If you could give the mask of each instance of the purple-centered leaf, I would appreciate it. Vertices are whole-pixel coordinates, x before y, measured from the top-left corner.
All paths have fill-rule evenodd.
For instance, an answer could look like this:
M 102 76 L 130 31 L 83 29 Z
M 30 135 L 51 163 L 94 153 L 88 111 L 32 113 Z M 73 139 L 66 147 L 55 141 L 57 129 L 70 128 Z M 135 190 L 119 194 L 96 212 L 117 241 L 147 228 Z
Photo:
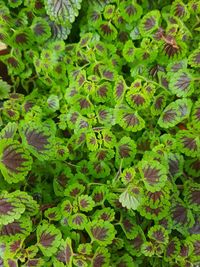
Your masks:
M 73 256 L 73 252 L 72 247 L 71 240 L 72 239 L 68 238 L 64 241 L 65 240 L 61 240 L 61 244 L 58 251 L 55 256 L 58 261 L 69 266 L 71 265 Z
M 61 240 L 61 233 L 59 229 L 57 229 L 54 225 L 50 224 L 46 224 L 45 220 L 43 224 L 38 226 L 37 229 L 37 243 L 42 252 L 45 256 L 50 256 L 56 252 L 58 247 L 60 246 Z

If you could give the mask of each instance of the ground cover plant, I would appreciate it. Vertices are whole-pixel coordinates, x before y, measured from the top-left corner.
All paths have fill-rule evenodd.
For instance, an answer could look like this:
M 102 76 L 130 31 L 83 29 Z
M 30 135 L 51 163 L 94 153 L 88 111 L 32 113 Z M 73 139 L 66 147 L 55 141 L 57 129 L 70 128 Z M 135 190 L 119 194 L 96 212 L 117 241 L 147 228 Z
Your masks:
M 139 267 L 182 267 L 199 266 L 200 259 L 200 73 L 200 2 L 195 0 L 184 1 L 156 0 L 129 0 L 125 1 L 113 0 L 0 0 L 0 38 L 1 44 L 0 58 L 2 69 L 0 83 L 0 260 L 0 266 L 11 267 L 19 266 L 54 267 L 74 266 L 81 267 Z

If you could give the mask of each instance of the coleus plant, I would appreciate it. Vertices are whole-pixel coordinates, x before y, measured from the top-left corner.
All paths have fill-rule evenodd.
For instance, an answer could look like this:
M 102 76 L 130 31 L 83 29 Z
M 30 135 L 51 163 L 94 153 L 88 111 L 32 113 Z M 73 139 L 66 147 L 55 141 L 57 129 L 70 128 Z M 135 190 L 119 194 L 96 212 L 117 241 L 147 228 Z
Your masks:
M 0 1 L 0 40 L 3 45 L 0 55 L 0 60 L 7 68 L 9 79 L 2 75 L 0 84 L 0 266 L 47 266 L 60 267 L 65 266 L 90 267 L 151 266 L 156 267 L 179 266 L 183 267 L 198 266 L 200 259 L 200 92 L 200 45 L 199 41 L 200 21 L 200 2 L 192 0 L 186 1 L 177 0 L 173 1 L 99 0 L 31 0 Z

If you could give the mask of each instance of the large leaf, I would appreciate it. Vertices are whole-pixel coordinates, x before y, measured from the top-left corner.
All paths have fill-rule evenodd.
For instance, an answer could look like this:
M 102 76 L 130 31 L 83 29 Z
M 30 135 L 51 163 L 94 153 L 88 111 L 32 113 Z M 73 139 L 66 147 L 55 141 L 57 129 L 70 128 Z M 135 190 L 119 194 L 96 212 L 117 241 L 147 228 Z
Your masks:
M 34 123 L 24 123 L 20 132 L 21 137 L 24 144 L 30 151 L 34 156 L 41 160 L 47 159 L 52 155 L 53 145 L 53 140 L 51 130 L 47 126 Z
M 157 191 L 163 187 L 164 187 L 165 184 L 167 179 L 167 168 L 163 165 L 156 161 L 150 160 L 152 161 L 141 161 L 139 165 L 139 168 L 141 176 L 144 182 L 145 186 L 149 191 L 153 192 Z
M 71 239 L 68 237 L 67 236 L 66 240 L 61 239 L 61 243 L 57 252 L 56 253 L 55 258 L 55 262 L 54 266 L 56 267 L 57 266 L 63 267 L 66 266 L 71 267 L 72 265 L 73 253 L 72 246 L 71 242 L 72 243 Z
M 178 147 L 180 151 L 181 152 L 188 156 L 194 157 L 199 156 L 200 150 L 200 137 L 194 133 L 188 130 L 181 130 L 183 131 L 179 131 L 176 136 L 177 142 Z
M 85 226 L 86 230 L 90 236 L 90 237 L 92 241 L 96 241 L 100 246 L 102 245 L 104 246 L 112 243 L 112 241 L 114 238 L 116 233 L 115 229 L 113 225 L 107 221 L 100 220 L 98 221 L 94 221 L 90 222 Z
M 191 109 L 192 103 L 190 99 L 182 98 L 184 99 L 179 99 L 175 101 L 170 103 L 164 110 L 161 115 L 158 121 L 158 124 L 163 128 L 168 128 L 173 127 L 185 119 L 189 117 Z
M 37 244 L 44 256 L 52 256 L 57 250 L 61 243 L 61 234 L 60 230 L 53 225 L 51 223 L 51 225 L 45 222 L 43 224 L 38 226 L 37 229 Z
M 177 95 L 179 97 L 185 97 L 189 96 L 193 93 L 194 89 L 194 80 L 192 76 L 188 71 L 184 71 L 180 70 L 180 71 L 174 74 L 173 75 L 171 79 L 170 78 L 169 88 L 172 93 Z
M 77 18 L 79 11 L 80 7 L 81 9 L 81 4 L 82 0 L 45 0 L 45 7 L 48 15 L 50 16 L 51 20 L 52 20 L 61 25 L 66 26 L 67 26 L 74 22 L 76 16 Z
M 23 203 L 18 199 L 10 194 L 6 192 L 3 192 L 0 196 L 0 225 L 5 224 L 5 225 L 12 222 L 16 219 L 19 219 L 21 215 L 25 210 L 25 207 Z
M 11 139 L 4 139 L 0 140 L 0 168 L 3 175 L 5 179 L 8 183 L 16 183 L 20 181 L 25 179 L 26 176 L 31 168 L 32 163 L 32 159 L 29 154 L 27 150 L 25 150 L 21 144 L 16 141 L 12 141 Z

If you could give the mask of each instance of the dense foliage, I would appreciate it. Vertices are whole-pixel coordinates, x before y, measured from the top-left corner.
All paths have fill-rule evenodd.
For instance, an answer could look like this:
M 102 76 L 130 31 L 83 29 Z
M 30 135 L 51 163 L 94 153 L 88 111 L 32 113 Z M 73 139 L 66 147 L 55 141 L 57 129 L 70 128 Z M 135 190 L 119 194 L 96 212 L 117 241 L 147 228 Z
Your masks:
M 197 266 L 200 261 L 200 87 L 199 71 L 200 67 L 200 2 L 195 0 L 184 1 L 156 0 L 121 0 L 0 0 L 0 41 L 8 47 L 0 52 L 0 61 L 4 63 L 8 70 L 8 77 L 0 80 L 0 248 L 0 267 L 30 266 L 125 267 L 145 266 L 162 267 L 184 267 Z

